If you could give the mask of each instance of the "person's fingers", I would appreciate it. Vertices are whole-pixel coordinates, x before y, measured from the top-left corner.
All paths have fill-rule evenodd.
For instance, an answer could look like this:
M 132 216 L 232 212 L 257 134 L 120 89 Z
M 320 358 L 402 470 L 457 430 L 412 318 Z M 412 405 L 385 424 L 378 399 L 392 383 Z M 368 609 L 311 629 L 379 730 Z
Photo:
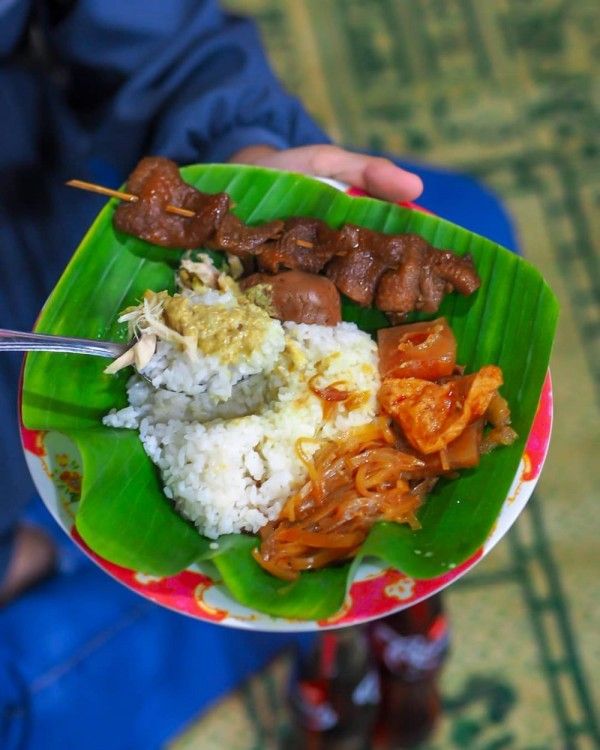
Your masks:
M 392 201 L 413 200 L 421 194 L 423 187 L 421 179 L 416 175 L 400 168 L 387 159 L 351 152 L 329 144 L 309 146 L 279 151 L 268 151 L 252 154 L 248 161 L 270 167 L 289 170 L 324 177 L 329 177 L 363 189 L 373 196 Z
M 366 164 L 363 173 L 364 184 L 360 186 L 373 196 L 392 201 L 413 201 L 423 193 L 423 184 L 421 179 L 418 175 L 400 168 L 392 162 L 386 159 L 376 159 Z
M 422 193 L 423 187 L 421 179 L 416 175 L 400 168 L 387 159 L 351 152 L 335 147 L 314 147 L 324 149 L 315 154 L 314 161 L 315 174 L 334 178 L 346 183 L 363 189 L 371 195 L 384 199 L 393 201 L 412 200 L 416 198 Z

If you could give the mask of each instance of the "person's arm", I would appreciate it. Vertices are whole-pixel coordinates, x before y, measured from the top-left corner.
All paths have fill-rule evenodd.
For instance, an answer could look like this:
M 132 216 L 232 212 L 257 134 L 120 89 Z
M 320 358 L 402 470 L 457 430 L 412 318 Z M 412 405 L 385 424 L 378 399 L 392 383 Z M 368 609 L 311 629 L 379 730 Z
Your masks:
M 330 144 L 327 136 L 307 113 L 299 101 L 284 90 L 267 62 L 255 26 L 248 20 L 224 13 L 214 0 L 79 0 L 65 17 L 55 22 L 49 19 L 51 41 L 56 56 L 69 67 L 72 77 L 71 99 L 82 104 L 88 111 L 99 110 L 103 124 L 95 137 L 95 149 L 117 168 L 127 171 L 143 153 L 162 154 L 182 163 L 232 161 L 252 163 L 337 178 L 362 187 L 377 196 L 394 200 L 413 199 L 422 192 L 421 180 L 384 159 L 353 154 Z
M 254 25 L 248 20 L 224 13 L 214 0 L 77 0 L 61 20 L 47 19 L 48 40 L 55 58 L 62 63 L 72 79 L 67 91 L 71 102 L 84 118 L 96 113 L 101 125 L 94 138 L 100 151 L 116 165 L 128 169 L 144 153 L 163 154 L 181 163 L 223 161 L 247 145 L 265 144 L 278 149 L 329 141 L 327 136 L 309 116 L 297 99 L 285 91 L 270 68 Z
M 30 16 L 33 0 L 0 0 L 0 63 L 9 58 L 24 32 L 29 15 Z

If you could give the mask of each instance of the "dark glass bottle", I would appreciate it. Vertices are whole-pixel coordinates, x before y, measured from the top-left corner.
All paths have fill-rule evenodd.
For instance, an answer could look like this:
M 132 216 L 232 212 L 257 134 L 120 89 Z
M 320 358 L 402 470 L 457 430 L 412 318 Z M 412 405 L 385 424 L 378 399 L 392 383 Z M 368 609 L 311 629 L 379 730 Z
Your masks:
M 432 733 L 441 712 L 441 703 L 437 680 L 449 649 L 449 631 L 440 595 L 436 595 L 405 610 L 372 623 L 370 629 L 372 649 L 379 665 L 382 690 L 381 708 L 377 729 L 377 745 L 386 748 L 411 748 L 424 741 Z
M 285 744 L 287 750 L 370 750 L 372 734 L 379 709 L 380 694 L 379 673 L 371 652 L 367 628 L 362 625 L 322 633 L 307 655 L 299 658 L 292 678 L 290 692 L 290 704 L 292 715 L 292 729 L 290 742 Z

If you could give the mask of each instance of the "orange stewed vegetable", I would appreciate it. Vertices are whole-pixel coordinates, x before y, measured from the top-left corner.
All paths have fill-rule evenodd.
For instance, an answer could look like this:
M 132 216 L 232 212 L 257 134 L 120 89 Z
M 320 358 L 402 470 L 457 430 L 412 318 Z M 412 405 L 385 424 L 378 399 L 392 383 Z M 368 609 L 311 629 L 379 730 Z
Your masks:
M 482 450 L 484 419 L 479 419 L 466 427 L 464 431 L 444 449 L 440 452 L 429 454 L 416 454 L 423 462 L 424 466 L 418 476 L 423 477 L 434 477 L 464 469 L 476 467 L 479 463 Z
M 406 523 L 415 529 L 419 526 L 415 513 L 422 502 L 427 483 L 411 488 L 408 483 L 412 475 L 422 469 L 424 464 L 421 460 L 394 447 L 395 438 L 385 417 L 379 417 L 369 424 L 349 431 L 335 440 L 323 442 L 310 460 L 306 458 L 306 448 L 312 441 L 300 440 L 296 450 L 307 467 L 309 479 L 285 504 L 277 520 L 260 529 L 261 546 L 252 552 L 258 563 L 270 573 L 284 579 L 293 580 L 304 570 L 320 568 L 332 562 L 351 558 L 363 542 L 373 524 L 380 520 Z
M 389 379 L 384 381 L 378 395 L 382 408 L 400 427 L 407 441 L 421 453 L 429 454 L 445 450 L 464 430 L 471 423 L 484 416 L 493 397 L 503 382 L 501 369 L 489 364 L 475 374 L 454 378 L 447 382 L 439 384 L 416 378 Z
M 456 357 L 456 342 L 452 331 L 444 317 L 433 321 L 416 323 L 378 330 L 379 368 L 382 379 L 411 377 L 429 380 L 434 380 L 451 375 L 455 371 Z

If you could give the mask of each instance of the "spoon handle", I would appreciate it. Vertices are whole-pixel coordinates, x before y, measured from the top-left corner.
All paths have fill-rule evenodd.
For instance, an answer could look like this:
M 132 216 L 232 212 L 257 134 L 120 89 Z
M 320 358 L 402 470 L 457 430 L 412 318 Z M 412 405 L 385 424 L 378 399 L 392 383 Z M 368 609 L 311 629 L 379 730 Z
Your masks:
M 84 354 L 109 358 L 116 358 L 125 352 L 130 344 L 125 344 L 81 338 L 75 338 L 43 334 L 23 332 L 0 329 L 0 351 L 40 351 Z

